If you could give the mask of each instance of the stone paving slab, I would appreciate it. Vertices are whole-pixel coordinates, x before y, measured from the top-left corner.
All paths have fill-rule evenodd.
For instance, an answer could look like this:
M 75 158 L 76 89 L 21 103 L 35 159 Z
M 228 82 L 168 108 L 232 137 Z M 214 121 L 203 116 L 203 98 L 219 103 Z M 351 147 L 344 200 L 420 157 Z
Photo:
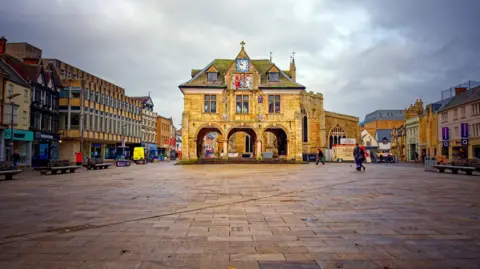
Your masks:
M 231 165 L 175 166 L 165 163 L 95 171 L 83 171 L 73 174 L 35 177 L 22 175 L 17 181 L 0 181 L 0 268 L 226 268 L 230 266 L 238 269 L 259 268 L 370 268 L 480 268 L 480 177 L 472 176 L 427 173 L 415 166 L 369 165 L 366 172 L 357 172 L 348 164 L 329 164 L 320 167 L 312 165 Z

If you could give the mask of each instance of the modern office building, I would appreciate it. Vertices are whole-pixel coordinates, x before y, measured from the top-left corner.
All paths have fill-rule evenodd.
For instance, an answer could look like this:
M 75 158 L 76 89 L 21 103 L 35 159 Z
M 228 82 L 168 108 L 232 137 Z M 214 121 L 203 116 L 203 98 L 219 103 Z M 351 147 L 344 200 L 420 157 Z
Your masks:
M 63 87 L 60 93 L 59 105 L 60 111 L 60 131 L 62 142 L 59 158 L 74 161 L 77 152 L 82 152 L 82 157 L 92 157 L 108 159 L 115 159 L 122 151 L 123 146 L 130 148 L 127 152 L 131 153 L 131 148 L 136 144 L 140 144 L 142 135 L 141 128 L 141 116 L 142 104 L 139 100 L 126 96 L 124 89 L 100 78 L 62 61 L 57 59 L 42 59 L 43 64 L 50 63 L 58 69 L 63 83 Z

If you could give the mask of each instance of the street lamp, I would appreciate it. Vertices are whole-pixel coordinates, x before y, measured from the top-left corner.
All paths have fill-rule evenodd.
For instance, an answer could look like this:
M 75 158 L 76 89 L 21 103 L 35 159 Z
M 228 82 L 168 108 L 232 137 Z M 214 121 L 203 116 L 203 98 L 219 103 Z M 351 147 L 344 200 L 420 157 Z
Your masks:
M 14 103 L 12 100 L 12 99 L 21 95 L 22 94 L 16 93 L 8 96 L 7 95 L 7 99 L 9 99 L 9 102 L 11 106 L 11 141 L 10 146 L 11 150 L 10 155 L 12 156 L 13 155 L 14 145 L 14 107 Z M 11 158 L 13 157 L 9 157 Z

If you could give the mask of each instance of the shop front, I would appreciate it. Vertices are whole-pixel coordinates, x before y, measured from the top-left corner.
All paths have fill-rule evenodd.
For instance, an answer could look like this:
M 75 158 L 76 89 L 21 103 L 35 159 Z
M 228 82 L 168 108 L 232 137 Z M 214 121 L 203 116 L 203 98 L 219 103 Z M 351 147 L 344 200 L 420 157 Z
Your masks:
M 107 144 L 105 147 L 105 154 L 104 159 L 109 159 L 113 160 L 116 159 L 117 155 L 117 144 Z
M 100 158 L 102 155 L 102 144 L 98 143 L 91 143 L 90 156 L 90 158 Z
M 11 147 L 12 129 L 5 129 L 3 133 L 3 138 L 5 146 L 5 160 L 11 160 L 11 157 L 14 151 L 18 151 L 20 155 L 19 166 L 30 166 L 31 164 L 32 145 L 33 137 L 33 132 L 29 131 L 13 129 L 13 152 Z
M 32 166 L 35 167 L 47 166 L 50 159 L 51 160 L 57 160 L 59 152 L 59 143 L 60 137 L 58 134 L 54 134 L 39 132 L 34 132 L 34 140 L 32 144 L 33 155 L 32 160 Z
M 142 147 L 144 147 L 146 151 L 148 158 L 153 160 L 154 158 L 158 158 L 158 153 L 157 146 L 156 144 L 146 143 L 142 143 Z

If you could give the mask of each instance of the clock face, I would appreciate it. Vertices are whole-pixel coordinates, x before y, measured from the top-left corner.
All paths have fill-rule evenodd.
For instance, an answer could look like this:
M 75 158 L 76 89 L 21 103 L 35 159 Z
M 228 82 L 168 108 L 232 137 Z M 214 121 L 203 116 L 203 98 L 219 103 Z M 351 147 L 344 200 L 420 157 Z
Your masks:
M 241 59 L 237 59 L 236 62 L 236 68 L 237 72 L 248 72 L 249 70 L 250 65 L 249 64 L 249 59 L 245 59 L 243 58 Z

